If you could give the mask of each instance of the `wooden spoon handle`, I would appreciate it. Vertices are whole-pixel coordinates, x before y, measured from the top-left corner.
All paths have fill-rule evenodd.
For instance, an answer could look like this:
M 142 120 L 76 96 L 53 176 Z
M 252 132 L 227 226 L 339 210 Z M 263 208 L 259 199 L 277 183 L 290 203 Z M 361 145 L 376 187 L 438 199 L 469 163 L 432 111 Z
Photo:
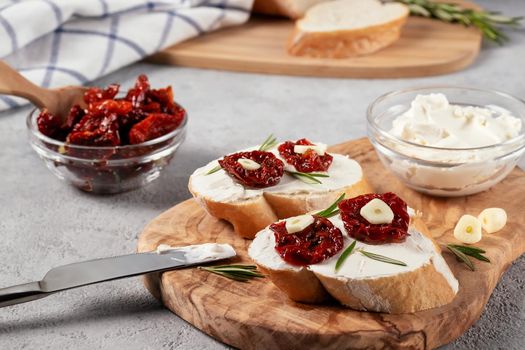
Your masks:
M 24 98 L 30 101 L 40 109 L 49 104 L 50 103 L 46 103 L 50 97 L 49 90 L 42 88 L 32 83 L 11 67 L 2 61 L 0 61 L 0 94 L 12 95 Z

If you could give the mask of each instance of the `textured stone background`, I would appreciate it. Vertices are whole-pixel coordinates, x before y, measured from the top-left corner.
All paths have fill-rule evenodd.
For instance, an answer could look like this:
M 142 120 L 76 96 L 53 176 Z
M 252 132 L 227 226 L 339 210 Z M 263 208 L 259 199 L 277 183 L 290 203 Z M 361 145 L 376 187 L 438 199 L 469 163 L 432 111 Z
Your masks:
M 283 137 L 294 138 L 302 136 L 337 143 L 365 135 L 365 111 L 369 102 L 382 93 L 395 89 L 432 84 L 453 84 L 499 89 L 525 98 L 524 78 L 525 30 L 511 33 L 511 42 L 502 47 L 486 45 L 476 63 L 464 71 L 445 76 L 416 79 L 382 80 L 341 80 L 245 74 L 139 64 L 121 70 L 96 83 L 120 82 L 127 88 L 139 73 L 148 73 L 154 86 L 173 85 L 177 100 L 190 111 L 189 135 L 173 162 L 158 181 L 138 191 L 114 196 L 93 196 L 78 191 L 58 181 L 46 168 L 29 146 L 26 138 L 25 120 L 29 107 L 0 114 L 0 163 L 2 167 L 0 186 L 0 287 L 40 279 L 50 267 L 87 259 L 128 253 L 135 251 L 137 236 L 148 221 L 175 204 L 190 197 L 186 187 L 187 177 L 197 167 L 223 154 L 249 145 L 272 132 Z M 223 349 L 224 345 L 210 338 L 168 311 L 147 293 L 138 277 L 69 291 L 37 301 L 0 310 L 0 349 L 93 349 Z M 525 257 L 521 257 L 503 276 L 479 321 L 464 335 L 445 349 L 523 349 L 525 342 Z M 486 1 L 480 3 L 518 15 L 525 15 L 525 2 L 521 0 Z

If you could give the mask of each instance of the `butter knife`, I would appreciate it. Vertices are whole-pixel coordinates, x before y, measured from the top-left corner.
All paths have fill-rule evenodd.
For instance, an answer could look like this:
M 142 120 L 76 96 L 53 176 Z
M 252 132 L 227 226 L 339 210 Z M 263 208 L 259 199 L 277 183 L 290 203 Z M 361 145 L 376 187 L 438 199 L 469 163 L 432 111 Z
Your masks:
M 139 253 L 92 260 L 60 266 L 49 270 L 42 280 L 0 289 L 0 307 L 3 307 L 39 299 L 54 293 L 92 284 L 140 275 L 155 272 L 159 272 L 193 266 L 230 258 L 236 255 L 234 250 L 230 245 L 222 244 L 212 254 L 199 256 L 193 248 L 190 252 L 186 247 L 182 247 L 155 252 Z

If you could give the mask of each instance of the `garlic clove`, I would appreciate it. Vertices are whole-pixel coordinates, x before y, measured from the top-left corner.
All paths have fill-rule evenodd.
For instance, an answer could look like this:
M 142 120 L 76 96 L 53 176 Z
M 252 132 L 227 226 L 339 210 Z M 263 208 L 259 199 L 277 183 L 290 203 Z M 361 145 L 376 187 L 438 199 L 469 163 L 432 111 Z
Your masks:
M 479 214 L 478 218 L 480 221 L 483 229 L 488 233 L 493 233 L 498 231 L 502 229 L 506 225 L 507 219 L 507 215 L 504 209 L 500 208 L 486 208 Z
M 394 218 L 394 214 L 392 210 L 387 203 L 378 198 L 374 198 L 361 208 L 360 215 L 367 220 L 370 224 L 388 224 L 392 222 Z
M 318 144 L 308 145 L 295 145 L 294 148 L 294 152 L 300 154 L 304 154 L 307 150 L 311 149 L 321 156 L 325 154 L 327 149 L 327 145 L 322 143 L 316 143 Z
M 246 170 L 257 170 L 262 167 L 261 166 L 261 165 L 254 161 L 250 159 L 244 158 L 240 158 L 236 161 Z
M 456 225 L 454 229 L 454 237 L 458 240 L 462 242 L 467 244 L 471 244 L 476 243 L 480 241 L 482 237 L 481 225 L 481 221 L 477 218 L 471 215 L 463 215 L 459 220 Z
M 289 234 L 299 232 L 303 230 L 314 222 L 314 217 L 311 215 L 300 215 L 302 216 L 291 217 L 293 218 L 286 219 L 286 229 Z

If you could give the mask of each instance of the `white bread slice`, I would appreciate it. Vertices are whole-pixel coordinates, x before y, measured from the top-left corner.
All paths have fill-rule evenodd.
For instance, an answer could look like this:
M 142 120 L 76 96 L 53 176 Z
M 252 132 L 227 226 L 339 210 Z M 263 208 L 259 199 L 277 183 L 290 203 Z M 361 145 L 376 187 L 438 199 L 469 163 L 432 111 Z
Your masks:
M 205 174 L 217 165 L 217 161 L 213 161 L 203 167 L 196 170 L 190 177 L 188 187 L 193 196 L 210 215 L 228 221 L 233 225 L 234 231 L 242 237 L 252 239 L 257 232 L 279 219 L 300 215 L 311 211 L 324 209 L 332 203 L 344 192 L 347 198 L 374 191 L 363 176 L 362 170 L 357 162 L 342 155 L 330 153 L 334 158 L 333 162 L 328 171 L 330 178 L 321 178 L 322 184 L 307 184 L 285 173 L 279 184 L 275 186 L 263 189 L 250 189 L 246 188 L 231 178 L 224 170 L 209 175 Z M 270 151 L 280 158 L 277 146 Z M 286 164 L 285 169 L 295 170 Z
M 340 255 L 353 240 L 347 236 L 341 218 L 337 216 L 329 219 L 345 234 L 345 247 L 336 255 L 321 263 L 303 267 L 294 266 L 285 262 L 275 250 L 275 240 L 273 232 L 267 228 L 258 233 L 248 250 L 249 255 L 255 262 L 269 277 L 275 285 L 286 293 L 293 301 L 316 303 L 324 300 L 330 295 L 344 305 L 356 310 L 362 310 L 391 313 L 409 313 L 441 306 L 451 302 L 458 290 L 458 283 L 440 253 L 440 249 L 431 239 L 425 226 L 419 219 L 412 219 L 409 230 L 411 236 L 403 243 L 379 245 L 369 245 L 358 241 L 353 253 L 347 258 L 342 268 L 336 274 L 334 265 Z M 360 248 L 403 261 L 409 266 L 405 267 L 371 260 L 356 251 Z
M 293 55 L 327 58 L 343 58 L 371 54 L 391 44 L 399 39 L 402 26 L 404 25 L 409 14 L 409 10 L 405 5 L 397 3 L 382 3 L 378 0 L 337 0 L 319 4 L 309 9 L 304 18 L 297 21 L 294 31 L 288 43 L 288 52 Z
M 288 17 L 292 19 L 297 19 L 303 17 L 307 10 L 311 7 L 319 3 L 329 1 L 331 0 L 255 0 L 253 7 L 253 12 L 263 14 L 275 15 Z

